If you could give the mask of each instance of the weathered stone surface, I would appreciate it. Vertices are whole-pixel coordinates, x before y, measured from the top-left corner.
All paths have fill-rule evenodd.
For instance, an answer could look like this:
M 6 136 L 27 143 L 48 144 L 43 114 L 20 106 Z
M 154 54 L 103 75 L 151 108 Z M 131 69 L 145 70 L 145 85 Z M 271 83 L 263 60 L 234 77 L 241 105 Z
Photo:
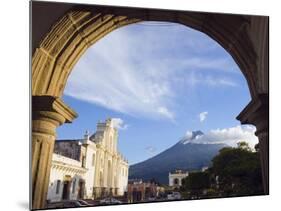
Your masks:
M 56 127 L 66 122 L 70 122 L 78 115 L 67 106 L 58 98 L 50 96 L 32 96 L 32 155 L 31 159 L 32 169 L 32 208 L 35 209 L 43 208 L 45 205 L 48 188 L 49 179 L 51 162 L 53 151 L 56 134 Z
M 219 43 L 230 53 L 244 74 L 248 82 L 249 88 L 252 95 L 256 95 L 259 87 L 255 72 L 258 68 L 257 56 L 256 49 L 265 49 L 258 47 L 252 45 L 254 44 L 259 45 L 259 42 L 253 42 L 251 29 L 257 31 L 257 27 L 252 28 L 248 26 L 256 19 L 249 19 L 243 16 L 220 14 L 211 14 L 195 12 L 173 11 L 139 10 L 134 14 L 130 8 L 122 9 L 122 15 L 117 12 L 114 15 L 114 11 L 105 9 L 105 12 L 98 11 L 94 12 L 84 11 L 71 11 L 64 15 L 54 26 L 41 43 L 39 49 L 44 49 L 45 54 L 49 55 L 49 59 L 42 59 L 39 54 L 43 51 L 36 50 L 33 56 L 32 80 L 34 86 L 32 90 L 33 95 L 44 95 L 61 96 L 70 72 L 75 64 L 86 50 L 97 41 L 115 29 L 135 22 L 151 20 L 152 21 L 166 21 L 178 23 L 188 26 L 207 34 Z M 267 17 L 255 17 L 261 19 Z

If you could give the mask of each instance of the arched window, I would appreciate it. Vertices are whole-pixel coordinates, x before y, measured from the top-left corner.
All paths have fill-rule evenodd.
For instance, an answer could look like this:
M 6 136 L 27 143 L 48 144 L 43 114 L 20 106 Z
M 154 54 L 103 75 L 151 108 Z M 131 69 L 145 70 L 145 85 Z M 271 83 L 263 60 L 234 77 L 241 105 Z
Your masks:
M 86 156 L 83 155 L 82 158 L 82 167 L 86 167 Z
M 113 151 L 113 138 L 111 134 L 110 139 L 110 143 L 109 150 L 112 151 Z
M 174 181 L 174 185 L 178 185 L 179 183 L 179 182 L 178 178 L 175 178 Z
M 58 194 L 60 190 L 61 180 L 57 180 L 56 189 L 56 194 Z

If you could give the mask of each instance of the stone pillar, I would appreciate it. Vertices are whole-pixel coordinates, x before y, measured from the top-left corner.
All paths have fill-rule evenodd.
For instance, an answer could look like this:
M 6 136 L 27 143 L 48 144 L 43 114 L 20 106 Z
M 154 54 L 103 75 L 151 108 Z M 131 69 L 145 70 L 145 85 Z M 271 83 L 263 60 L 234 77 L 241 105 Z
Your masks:
M 269 101 L 268 94 L 260 94 L 251 101 L 238 116 L 237 119 L 240 120 L 241 124 L 252 124 L 256 126 L 256 133 L 254 133 L 258 136 L 259 142 L 259 146 L 261 163 L 262 175 L 263 182 L 264 194 L 268 195 L 269 193 Z
M 117 175 L 116 174 L 117 177 L 116 186 L 120 191 L 121 189 L 121 180 L 120 182 L 121 178 L 121 169 L 120 158 L 117 154 L 117 161 L 116 165 L 117 169 L 116 173 Z
M 112 180 L 111 185 L 112 183 L 112 188 L 114 188 L 115 190 L 116 186 L 116 182 L 117 168 L 117 161 L 115 153 L 112 157 Z
M 31 160 L 32 170 L 32 191 L 31 195 L 32 199 L 32 209 L 41 209 L 45 207 L 46 200 L 48 189 L 49 180 L 51 163 L 53 151 L 56 135 L 56 128 L 60 125 L 66 122 L 68 123 L 72 121 L 78 115 L 67 106 L 58 98 L 50 96 L 32 96 L 32 150 L 31 148 L 32 155 Z
M 103 160 L 104 158 L 103 168 L 104 172 L 103 170 L 103 187 L 107 188 L 108 186 L 108 177 L 107 179 L 108 175 L 107 177 L 108 173 L 108 161 L 107 152 L 105 149 L 104 154 Z
M 100 144 L 97 144 L 96 147 L 97 151 L 96 152 L 96 161 L 95 170 L 94 183 L 94 187 L 101 187 L 100 180 L 100 172 L 101 168 L 100 167 L 101 161 L 100 148 Z
M 269 194 L 269 133 L 264 131 L 265 132 L 261 132 L 258 134 L 257 135 L 259 139 L 259 146 L 261 161 L 262 172 L 263 180 L 264 193 L 267 195 Z

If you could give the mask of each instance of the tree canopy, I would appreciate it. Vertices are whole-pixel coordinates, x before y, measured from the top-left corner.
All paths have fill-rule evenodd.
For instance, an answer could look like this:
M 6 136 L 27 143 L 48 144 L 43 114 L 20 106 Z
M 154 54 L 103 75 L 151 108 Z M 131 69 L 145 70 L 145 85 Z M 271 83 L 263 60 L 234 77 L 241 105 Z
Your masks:
M 191 172 L 183 181 L 183 187 L 180 189 L 188 193 L 190 197 L 196 196 L 197 197 L 206 197 L 206 194 L 211 196 L 231 196 L 254 195 L 263 194 L 260 160 L 258 148 L 258 144 L 255 148 L 256 150 L 252 150 L 246 142 L 239 142 L 236 147 L 224 147 L 219 152 L 212 160 L 212 166 L 206 172 Z
M 259 152 L 253 152 L 246 142 L 239 142 L 237 148 L 229 147 L 224 148 L 220 150 L 219 154 L 213 158 L 212 173 L 218 176 L 219 180 L 219 187 L 227 193 L 246 195 L 258 194 L 262 192 L 262 180 L 260 163 Z

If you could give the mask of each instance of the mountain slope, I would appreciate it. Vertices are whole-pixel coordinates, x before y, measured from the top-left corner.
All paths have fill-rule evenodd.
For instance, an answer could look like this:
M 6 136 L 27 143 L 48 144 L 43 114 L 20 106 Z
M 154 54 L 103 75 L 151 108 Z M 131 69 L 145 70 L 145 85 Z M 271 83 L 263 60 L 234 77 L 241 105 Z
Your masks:
M 192 132 L 192 136 L 187 139 L 183 139 L 181 140 L 173 146 L 159 154 L 145 161 L 130 166 L 129 171 L 129 179 L 138 178 L 145 180 L 149 180 L 155 178 L 159 182 L 163 184 L 168 184 L 168 177 L 169 171 L 172 171 L 176 169 L 181 169 L 189 171 L 192 170 L 199 170 L 203 167 L 211 165 L 211 160 L 218 152 L 222 148 L 226 146 L 223 144 L 201 144 L 193 143 L 197 136 L 203 135 L 202 131 L 196 131 Z

